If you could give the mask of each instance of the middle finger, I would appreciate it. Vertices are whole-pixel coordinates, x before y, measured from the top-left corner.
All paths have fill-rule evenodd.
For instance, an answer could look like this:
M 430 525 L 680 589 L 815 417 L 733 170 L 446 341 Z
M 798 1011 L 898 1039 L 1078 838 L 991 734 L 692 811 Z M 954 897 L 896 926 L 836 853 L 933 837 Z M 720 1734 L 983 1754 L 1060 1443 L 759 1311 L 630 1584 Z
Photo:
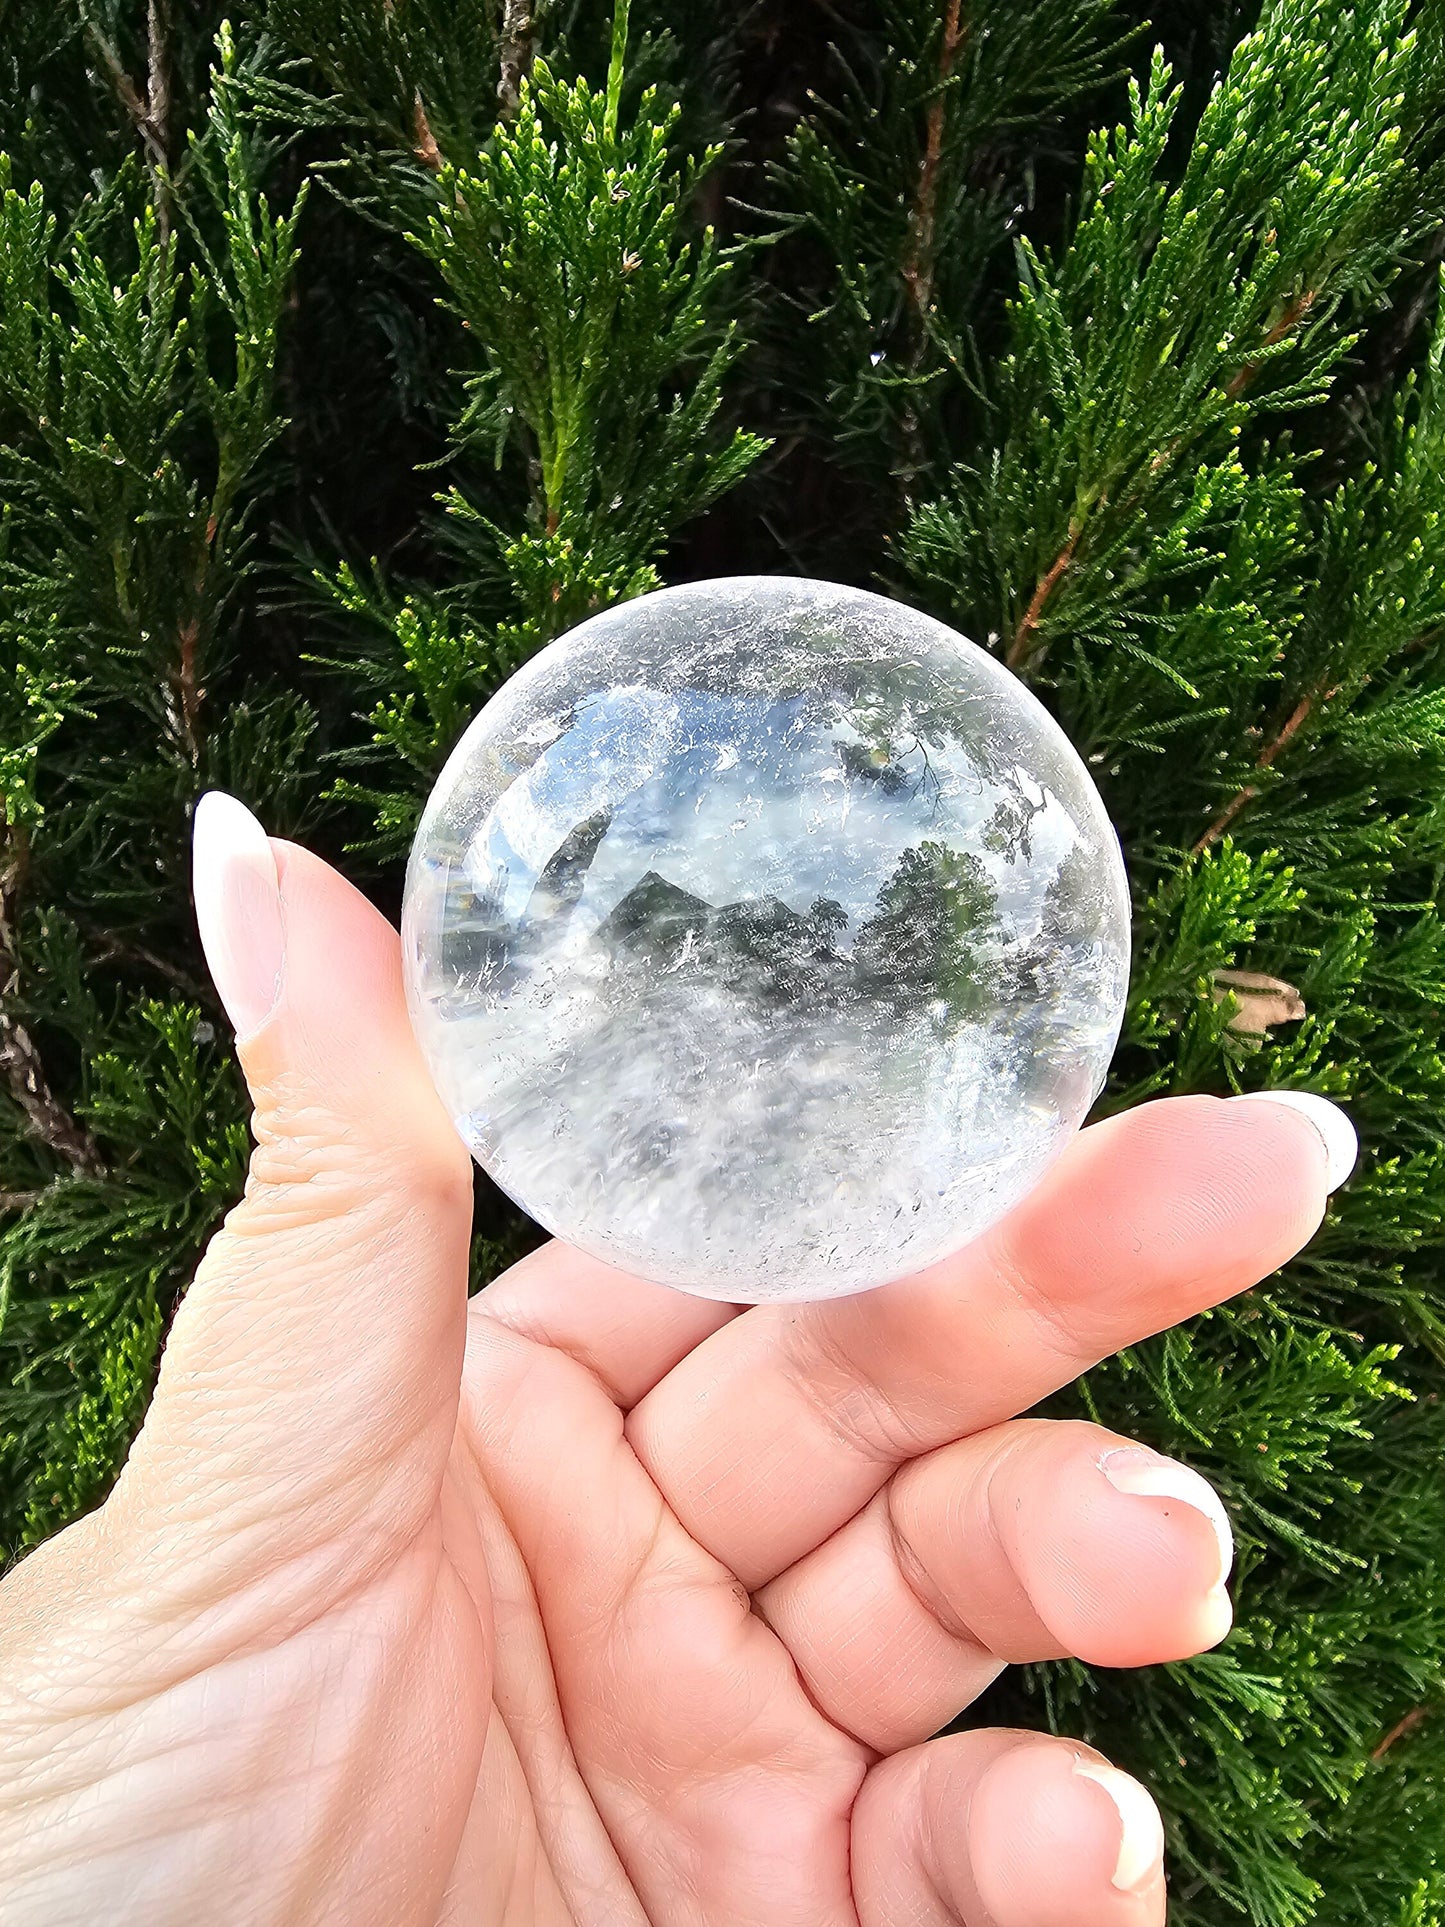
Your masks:
M 705 1339 L 632 1410 L 627 1431 L 634 1450 L 689 1533 L 754 1590 L 791 1565 L 861 1509 L 901 1463 L 968 1433 L 1014 1416 L 1110 1354 L 1257 1283 L 1305 1245 L 1324 1213 L 1328 1161 L 1323 1137 L 1305 1115 L 1285 1104 L 1191 1096 L 1150 1103 L 1084 1131 L 1035 1192 L 973 1245 L 918 1276 L 860 1296 L 819 1304 L 758 1306 Z

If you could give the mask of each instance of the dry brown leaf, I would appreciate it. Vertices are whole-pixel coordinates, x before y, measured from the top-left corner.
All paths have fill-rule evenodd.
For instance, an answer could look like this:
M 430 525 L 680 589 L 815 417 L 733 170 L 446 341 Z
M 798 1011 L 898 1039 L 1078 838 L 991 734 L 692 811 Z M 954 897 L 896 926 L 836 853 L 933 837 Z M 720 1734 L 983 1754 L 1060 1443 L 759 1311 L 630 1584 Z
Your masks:
M 1232 994 L 1239 1005 L 1229 1021 L 1229 1029 L 1241 1033 L 1263 1035 L 1274 1025 L 1302 1020 L 1308 1013 L 1299 989 L 1284 980 L 1262 973 L 1244 970 L 1220 969 L 1212 973 L 1214 1001 L 1219 1004 Z

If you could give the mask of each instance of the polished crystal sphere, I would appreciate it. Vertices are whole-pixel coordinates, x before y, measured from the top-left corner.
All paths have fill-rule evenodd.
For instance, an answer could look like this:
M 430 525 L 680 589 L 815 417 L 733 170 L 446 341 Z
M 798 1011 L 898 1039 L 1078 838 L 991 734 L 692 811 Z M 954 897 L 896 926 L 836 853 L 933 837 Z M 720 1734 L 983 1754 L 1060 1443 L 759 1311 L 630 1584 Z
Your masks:
M 475 719 L 451 756 L 423 815 L 408 871 L 403 934 L 410 1009 L 426 1060 L 459 1131 L 485 1170 L 540 1225 L 610 1265 L 699 1295 L 733 1301 L 821 1298 L 855 1292 L 919 1270 L 965 1244 L 1026 1194 L 1077 1128 L 1102 1085 L 1124 1011 L 1129 904 L 1119 844 L 1084 764 L 1040 704 L 997 660 L 937 621 L 878 595 L 804 579 L 757 577 L 704 582 L 648 595 L 593 617 L 527 662 Z

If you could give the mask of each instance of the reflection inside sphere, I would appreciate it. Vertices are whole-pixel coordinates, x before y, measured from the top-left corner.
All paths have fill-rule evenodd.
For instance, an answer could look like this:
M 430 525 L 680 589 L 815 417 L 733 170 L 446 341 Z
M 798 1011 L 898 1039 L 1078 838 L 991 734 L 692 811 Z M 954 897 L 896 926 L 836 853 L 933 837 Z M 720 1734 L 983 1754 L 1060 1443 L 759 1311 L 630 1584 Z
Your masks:
M 1127 965 L 1128 905 L 1118 845 L 1082 763 L 1036 701 L 998 663 L 939 624 L 878 596 L 784 578 L 745 578 L 657 593 L 596 617 L 533 660 L 481 714 L 453 755 L 424 817 L 409 872 L 404 931 L 413 1019 L 439 1088 L 480 1163 L 543 1225 L 612 1264 L 693 1291 L 730 1299 L 836 1295 L 919 1269 L 974 1236 L 1034 1183 L 1099 1091 L 1120 1023 Z

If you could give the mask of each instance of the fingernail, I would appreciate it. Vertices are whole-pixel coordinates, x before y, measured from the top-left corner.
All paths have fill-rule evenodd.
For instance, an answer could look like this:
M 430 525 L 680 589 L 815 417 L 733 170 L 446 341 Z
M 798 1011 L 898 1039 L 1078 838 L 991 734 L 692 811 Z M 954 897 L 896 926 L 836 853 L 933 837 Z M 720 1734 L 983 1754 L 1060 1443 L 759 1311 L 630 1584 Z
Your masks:
M 267 835 L 256 817 L 237 799 L 221 791 L 209 791 L 196 804 L 193 827 L 193 892 L 200 936 L 210 974 L 240 1043 L 260 1028 L 277 1003 L 284 956 L 284 938 L 276 863 Z
M 1116 1490 L 1129 1495 L 1173 1500 L 1203 1515 L 1214 1533 L 1219 1553 L 1219 1570 L 1211 1591 L 1222 1586 L 1233 1565 L 1234 1545 L 1229 1519 L 1220 1498 L 1204 1477 L 1189 1467 L 1141 1446 L 1123 1446 L 1105 1453 L 1099 1462 L 1100 1469 Z
M 1122 1829 L 1118 1856 L 1112 1880 L 1113 1887 L 1127 1893 L 1141 1892 L 1156 1878 L 1162 1862 L 1165 1844 L 1162 1822 L 1157 1807 L 1145 1788 L 1126 1774 L 1103 1763 L 1082 1759 L 1075 1762 L 1074 1773 L 1102 1787 L 1117 1809 Z
M 1325 1146 L 1327 1161 L 1326 1180 L 1329 1191 L 1337 1189 L 1351 1174 L 1358 1157 L 1358 1138 L 1350 1119 L 1340 1107 L 1318 1094 L 1292 1089 L 1279 1089 L 1246 1093 L 1232 1101 L 1261 1101 L 1285 1105 L 1297 1111 L 1313 1124 Z

